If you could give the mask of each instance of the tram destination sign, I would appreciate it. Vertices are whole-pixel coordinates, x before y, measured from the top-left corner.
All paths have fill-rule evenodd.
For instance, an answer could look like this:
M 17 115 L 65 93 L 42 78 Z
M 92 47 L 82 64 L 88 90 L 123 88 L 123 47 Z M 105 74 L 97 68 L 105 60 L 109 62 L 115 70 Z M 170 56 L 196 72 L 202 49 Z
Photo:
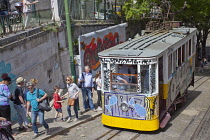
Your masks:
M 155 64 L 157 63 L 157 59 L 140 59 L 142 60 L 136 59 L 129 59 L 115 58 L 100 58 L 100 62 L 103 63 L 118 64 L 133 64 L 148 65 Z

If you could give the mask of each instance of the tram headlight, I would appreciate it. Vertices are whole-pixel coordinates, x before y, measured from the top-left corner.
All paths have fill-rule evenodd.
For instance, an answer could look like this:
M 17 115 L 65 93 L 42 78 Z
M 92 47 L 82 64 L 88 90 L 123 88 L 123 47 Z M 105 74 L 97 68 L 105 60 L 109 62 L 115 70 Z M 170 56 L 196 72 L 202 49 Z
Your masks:
M 129 108 L 128 104 L 126 103 L 121 103 L 121 108 L 123 112 L 127 112 Z

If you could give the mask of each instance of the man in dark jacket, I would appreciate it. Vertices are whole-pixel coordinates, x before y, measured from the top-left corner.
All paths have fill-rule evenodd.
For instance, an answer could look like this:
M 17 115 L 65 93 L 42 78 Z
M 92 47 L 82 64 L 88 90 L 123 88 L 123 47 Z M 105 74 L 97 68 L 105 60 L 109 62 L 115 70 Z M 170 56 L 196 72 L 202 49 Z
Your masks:
M 6 22 L 11 32 L 11 26 L 9 20 L 9 15 L 11 11 L 11 6 L 9 0 L 0 0 L 0 24 L 3 30 L 4 35 L 6 32 L 5 22 Z M 1 35 L 1 31 L 0 33 Z

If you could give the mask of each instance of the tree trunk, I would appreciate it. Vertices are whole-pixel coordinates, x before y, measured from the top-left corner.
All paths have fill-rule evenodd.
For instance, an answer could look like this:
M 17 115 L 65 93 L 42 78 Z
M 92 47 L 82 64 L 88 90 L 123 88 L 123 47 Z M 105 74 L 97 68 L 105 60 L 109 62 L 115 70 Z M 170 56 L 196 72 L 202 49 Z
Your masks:
M 200 44 L 202 35 L 201 34 L 201 30 L 197 30 L 200 32 L 197 34 L 197 38 L 196 49 L 196 57 L 195 64 L 198 68 L 199 64 L 199 60 L 200 61 L 199 59 L 201 58 L 201 54 L 200 50 L 201 52 Z
M 204 58 L 205 57 L 206 59 L 206 43 L 208 36 L 209 32 L 209 28 L 206 28 L 202 30 L 202 35 L 203 33 L 201 42 L 202 48 L 202 57 Z

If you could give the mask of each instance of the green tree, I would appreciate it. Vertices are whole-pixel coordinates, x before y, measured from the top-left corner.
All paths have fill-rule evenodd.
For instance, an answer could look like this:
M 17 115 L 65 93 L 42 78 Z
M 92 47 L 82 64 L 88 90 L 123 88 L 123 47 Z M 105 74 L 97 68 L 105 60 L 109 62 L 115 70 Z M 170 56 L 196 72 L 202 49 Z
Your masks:
M 150 11 L 150 7 L 149 2 L 148 0 L 125 0 L 124 3 L 123 9 L 125 13 L 126 20 L 140 20 L 142 17 L 144 13 L 148 13 Z M 122 2 L 124 1 L 122 0 L 121 0 Z
M 189 25 L 194 26 L 198 29 L 197 40 L 197 45 L 202 47 L 202 55 L 205 56 L 206 54 L 205 50 L 206 46 L 206 42 L 210 29 L 210 1 L 208 0 L 188 0 L 187 3 L 187 8 L 182 12 L 184 13 L 179 14 L 177 17 Z
M 148 13 L 150 12 L 153 5 L 155 3 L 159 6 L 161 6 L 161 11 L 164 17 L 164 19 L 167 15 L 167 8 L 170 8 L 170 13 L 175 13 L 173 14 L 169 14 L 169 20 L 173 19 L 178 20 L 184 22 L 188 26 L 195 27 L 198 29 L 197 40 L 197 44 L 198 46 L 202 46 L 202 55 L 205 56 L 206 54 L 205 50 L 207 37 L 210 31 L 210 0 L 160 0 L 125 0 L 124 6 L 123 7 L 126 17 L 127 20 L 141 20 L 143 16 L 143 14 Z M 164 5 L 163 6 L 163 2 L 170 4 L 170 6 Z M 184 6 L 184 5 L 186 1 L 186 6 Z M 170 17 L 170 16 L 175 16 L 171 18 Z

